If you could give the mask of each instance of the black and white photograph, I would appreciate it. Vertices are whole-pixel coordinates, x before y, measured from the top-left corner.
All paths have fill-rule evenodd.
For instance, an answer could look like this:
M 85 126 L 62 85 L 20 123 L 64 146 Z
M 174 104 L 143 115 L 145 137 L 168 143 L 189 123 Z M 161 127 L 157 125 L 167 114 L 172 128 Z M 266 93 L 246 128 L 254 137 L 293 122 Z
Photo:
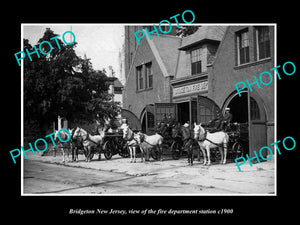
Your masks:
M 23 118 L 24 152 L 21 156 L 23 165 L 22 192 L 26 195 L 276 195 L 276 168 L 274 148 L 276 108 L 274 102 L 276 91 L 272 68 L 276 67 L 276 24 L 179 24 L 166 22 L 158 25 L 148 24 L 22 24 L 24 45 L 27 54 L 23 60 L 19 59 L 23 65 Z M 288 73 L 294 68 L 290 65 L 286 65 Z
M 130 223 L 166 219 L 168 223 L 181 218 L 184 223 L 193 221 L 215 223 L 217 218 L 222 222 L 241 223 L 252 220 L 260 224 L 282 217 L 291 219 L 296 216 L 298 207 L 293 204 L 297 197 L 298 156 L 296 142 L 298 118 L 297 58 L 299 50 L 297 43 L 296 6 L 287 2 L 272 5 L 253 2 L 234 4 L 227 2 L 200 2 L 191 7 L 177 3 L 167 4 L 122 2 L 126 7 L 115 1 L 111 7 L 103 2 L 86 3 L 71 2 L 53 3 L 47 2 L 35 4 L 26 2 L 25 6 L 7 8 L 8 12 L 3 17 L 3 48 L 2 117 L 2 138 L 4 158 L 3 196 L 9 196 L 4 201 L 4 218 L 19 218 L 24 222 L 33 223 L 98 222 L 130 219 Z

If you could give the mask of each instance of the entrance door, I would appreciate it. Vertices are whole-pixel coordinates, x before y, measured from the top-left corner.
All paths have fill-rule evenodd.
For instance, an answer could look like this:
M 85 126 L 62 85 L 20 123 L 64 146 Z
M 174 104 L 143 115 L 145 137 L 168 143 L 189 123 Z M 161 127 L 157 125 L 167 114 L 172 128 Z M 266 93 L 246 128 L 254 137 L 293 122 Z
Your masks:
M 168 116 L 170 114 L 176 121 L 178 120 L 177 115 L 177 104 L 175 103 L 155 103 L 154 108 L 155 126 L 157 126 L 157 124 L 161 122 L 164 117 L 164 115 Z
M 154 105 L 152 104 L 148 104 L 150 105 L 146 105 L 145 110 L 142 114 L 141 118 L 142 124 L 142 132 L 146 133 L 146 134 L 150 135 L 155 133 L 155 129 L 154 112 Z
M 190 102 L 186 101 L 188 102 L 177 103 L 177 107 L 178 111 L 177 109 L 178 115 L 177 114 L 178 119 L 178 122 L 183 125 L 185 123 L 189 121 L 190 121 Z
M 259 151 L 262 147 L 267 145 L 267 136 L 266 119 L 266 115 L 263 103 L 259 97 L 252 92 L 251 91 L 249 95 L 248 93 L 248 103 L 249 133 L 249 137 L 250 157 L 255 157 L 254 152 L 255 150 L 258 155 Z M 264 157 L 266 157 L 267 153 L 266 149 L 262 151 L 263 158 Z
M 215 119 L 217 116 L 218 112 L 220 112 L 220 109 L 218 105 L 212 100 L 206 97 L 198 95 L 198 109 L 199 109 L 197 117 L 198 117 L 197 119 L 198 123 L 201 123 L 208 124 L 209 121 Z
M 236 122 L 241 124 L 241 135 L 242 139 L 248 139 L 246 152 L 247 152 L 250 158 L 254 157 L 254 151 L 256 151 L 258 155 L 260 148 L 267 145 L 266 117 L 266 114 L 264 108 L 263 103 L 259 96 L 253 92 L 249 93 L 248 91 L 243 91 L 240 97 L 235 91 L 225 104 L 224 108 L 226 107 L 230 108 L 230 112 L 232 115 L 232 123 Z M 263 150 L 262 155 L 265 157 L 267 153 L 267 150 Z

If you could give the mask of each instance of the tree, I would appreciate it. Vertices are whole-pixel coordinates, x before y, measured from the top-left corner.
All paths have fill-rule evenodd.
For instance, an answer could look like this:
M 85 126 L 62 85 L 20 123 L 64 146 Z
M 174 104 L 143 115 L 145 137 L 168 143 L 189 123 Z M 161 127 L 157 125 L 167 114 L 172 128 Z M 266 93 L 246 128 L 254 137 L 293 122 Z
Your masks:
M 112 101 L 113 97 L 108 91 L 108 86 L 106 82 L 107 77 L 104 70 L 95 72 L 89 59 L 77 56 L 74 49 L 77 44 L 76 42 L 71 45 L 66 45 L 58 38 L 59 48 L 54 40 L 49 39 L 58 35 L 48 28 L 47 28 L 42 38 L 38 41 L 37 46 L 44 41 L 49 41 L 52 45 L 52 50 L 50 54 L 46 55 L 40 54 L 39 59 L 37 54 L 31 54 L 32 62 L 26 56 L 24 59 L 24 122 L 28 124 L 34 123 L 39 125 L 39 134 L 43 135 L 51 122 L 56 120 L 58 115 L 65 118 L 71 122 L 92 122 L 96 119 L 107 117 L 113 118 L 119 113 L 120 109 L 119 103 Z M 29 52 L 33 52 L 34 48 L 29 44 L 28 40 L 24 39 L 24 46 Z M 42 52 L 49 52 L 50 48 L 49 45 L 42 44 Z
M 190 26 L 186 25 L 188 26 L 182 26 L 176 30 L 176 36 L 183 37 L 189 36 L 190 35 L 196 32 L 200 26 Z

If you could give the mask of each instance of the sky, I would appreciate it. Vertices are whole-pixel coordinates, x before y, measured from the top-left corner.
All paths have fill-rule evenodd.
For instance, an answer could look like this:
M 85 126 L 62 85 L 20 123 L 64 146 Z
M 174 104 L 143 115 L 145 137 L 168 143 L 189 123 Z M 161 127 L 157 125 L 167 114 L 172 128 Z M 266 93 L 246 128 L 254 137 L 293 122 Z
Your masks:
M 28 39 L 31 46 L 36 45 L 38 41 L 43 35 L 47 27 L 54 31 L 54 33 L 60 35 L 60 39 L 62 40 L 62 34 L 67 31 L 71 31 L 75 34 L 76 42 L 78 43 L 75 50 L 78 55 L 83 57 L 85 53 L 88 59 L 90 57 L 94 70 L 102 70 L 103 68 L 108 72 L 108 66 L 111 65 L 116 74 L 117 78 L 119 75 L 119 50 L 121 50 L 122 45 L 124 41 L 124 25 L 110 24 L 23 24 L 23 38 Z M 69 42 L 73 41 L 68 35 L 72 34 L 66 34 L 65 39 Z

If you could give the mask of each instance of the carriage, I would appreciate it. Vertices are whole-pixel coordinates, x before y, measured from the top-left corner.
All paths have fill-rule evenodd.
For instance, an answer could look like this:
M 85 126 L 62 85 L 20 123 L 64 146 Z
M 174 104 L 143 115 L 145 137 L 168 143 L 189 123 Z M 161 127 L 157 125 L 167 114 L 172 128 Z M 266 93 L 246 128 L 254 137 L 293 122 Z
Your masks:
M 102 150 L 103 148 L 103 153 L 106 159 L 109 160 L 115 155 L 119 154 L 121 156 L 125 158 L 129 157 L 129 152 L 128 148 L 127 143 L 123 138 L 123 134 L 121 130 L 118 129 L 121 125 L 120 120 L 115 119 L 113 122 L 115 128 L 118 128 L 115 130 L 111 130 L 111 132 L 105 132 L 105 133 Z M 121 118 L 126 118 L 128 121 L 130 127 L 136 131 L 141 129 L 141 124 L 139 120 L 131 111 L 124 109 L 122 109 L 121 114 Z
M 247 145 L 248 146 L 249 146 L 248 135 L 248 124 L 246 123 L 231 123 L 226 126 L 224 131 L 228 134 L 229 138 L 228 148 L 228 152 L 227 153 L 230 158 L 234 159 L 245 155 L 248 151 Z M 173 139 L 171 146 L 172 159 L 178 160 L 182 155 L 185 151 L 182 140 L 179 136 Z M 211 151 L 212 159 L 214 161 L 220 160 L 220 156 L 219 151 L 216 151 L 217 147 Z M 206 128 L 210 132 L 213 128 L 207 124 L 206 127 L 204 124 L 205 130 Z M 194 142 L 194 147 L 197 148 L 199 144 L 195 143 Z M 201 150 L 200 153 L 201 155 Z
M 123 136 L 122 132 L 121 132 L 115 131 L 117 132 L 109 132 L 111 133 L 106 132 L 104 137 L 103 146 L 103 153 L 106 159 L 109 160 L 111 159 L 113 155 L 119 154 L 121 156 L 125 158 L 129 157 L 129 153 L 128 148 L 126 142 L 123 138 Z

